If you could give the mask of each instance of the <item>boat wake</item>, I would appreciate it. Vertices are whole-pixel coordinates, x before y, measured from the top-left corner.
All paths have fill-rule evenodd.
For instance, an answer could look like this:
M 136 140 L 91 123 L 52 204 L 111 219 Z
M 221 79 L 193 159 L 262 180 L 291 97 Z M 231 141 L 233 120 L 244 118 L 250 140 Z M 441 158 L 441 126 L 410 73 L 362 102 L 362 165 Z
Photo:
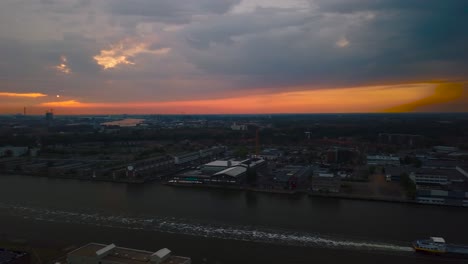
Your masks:
M 119 215 L 107 215 L 96 213 L 85 213 L 29 207 L 24 206 L 0 204 L 0 208 L 9 210 L 14 215 L 24 218 L 45 221 L 63 223 L 86 224 L 98 226 L 131 229 L 147 230 L 161 232 L 180 234 L 213 238 L 237 240 L 256 242 L 298 246 L 336 248 L 345 248 L 350 249 L 404 252 L 412 251 L 411 247 L 387 243 L 364 241 L 350 240 L 310 233 L 288 231 L 276 229 L 271 229 L 249 226 L 220 225 L 216 224 L 196 223 L 189 220 L 169 217 L 160 217 L 156 216 L 148 217 L 131 217 Z

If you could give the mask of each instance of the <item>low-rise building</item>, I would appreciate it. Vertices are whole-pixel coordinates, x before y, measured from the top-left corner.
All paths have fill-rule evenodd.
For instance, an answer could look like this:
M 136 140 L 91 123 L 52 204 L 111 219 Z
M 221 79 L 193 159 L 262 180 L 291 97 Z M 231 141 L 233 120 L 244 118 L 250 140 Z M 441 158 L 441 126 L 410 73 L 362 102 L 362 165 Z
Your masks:
M 191 264 L 191 259 L 187 257 L 175 256 L 172 253 L 169 249 L 165 248 L 155 252 L 122 247 L 118 247 L 113 244 L 108 245 L 95 243 L 90 243 L 67 254 L 67 260 L 68 264 Z
M 230 167 L 237 166 L 242 163 L 242 161 L 228 160 L 216 160 L 205 164 L 201 166 L 201 171 L 206 174 L 213 174 L 226 169 Z
M 410 173 L 410 177 L 416 185 L 443 185 L 445 186 L 451 183 L 452 181 L 455 182 L 463 180 L 464 176 L 460 172 L 455 169 L 434 169 L 420 168 Z
M 216 184 L 222 183 L 233 184 L 241 184 L 245 182 L 246 181 L 247 171 L 248 170 L 247 166 L 243 165 L 239 165 L 239 166 L 230 167 L 224 170 L 220 171 L 216 173 L 211 176 L 210 182 Z
M 384 155 L 368 155 L 367 158 L 367 163 L 368 165 L 387 166 L 387 165 L 400 166 L 400 159 L 399 157 Z
M 468 191 L 452 191 L 436 189 L 418 189 L 416 195 L 416 201 L 420 203 L 429 204 L 442 205 L 461 206 L 468 207 Z

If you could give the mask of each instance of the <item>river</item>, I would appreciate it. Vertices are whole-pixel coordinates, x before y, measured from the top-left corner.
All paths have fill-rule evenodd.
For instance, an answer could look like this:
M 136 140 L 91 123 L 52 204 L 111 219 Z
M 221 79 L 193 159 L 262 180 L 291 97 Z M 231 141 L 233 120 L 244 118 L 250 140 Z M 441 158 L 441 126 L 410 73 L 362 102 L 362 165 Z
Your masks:
M 412 263 L 466 263 L 461 260 L 415 254 L 410 247 L 410 241 L 431 236 L 442 236 L 452 243 L 468 243 L 467 234 L 468 209 L 464 208 L 455 208 L 419 205 L 319 198 L 315 197 L 257 193 L 229 190 L 179 188 L 157 184 L 136 185 L 3 175 L 0 178 L 0 233 L 58 245 L 78 245 L 89 242 L 114 243 L 124 246 L 140 248 L 153 251 L 166 246 L 178 254 L 192 257 L 194 263 Z

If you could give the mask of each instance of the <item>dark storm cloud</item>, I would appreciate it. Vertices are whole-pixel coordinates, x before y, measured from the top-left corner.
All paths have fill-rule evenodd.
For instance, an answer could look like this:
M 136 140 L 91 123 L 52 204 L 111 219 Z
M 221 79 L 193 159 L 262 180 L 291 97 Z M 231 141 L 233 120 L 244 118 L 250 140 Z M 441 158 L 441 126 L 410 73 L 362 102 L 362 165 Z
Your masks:
M 451 0 L 447 1 L 431 0 L 422 1 L 412 0 L 351 0 L 347 1 L 339 0 L 319 0 L 319 9 L 324 12 L 330 12 L 349 13 L 368 10 L 382 11 L 397 10 L 410 10 L 419 12 L 423 11 L 438 12 L 445 12 L 449 11 L 457 14 L 466 13 L 467 2 L 463 0 Z
M 313 83 L 335 85 L 340 85 L 395 80 L 417 80 L 449 77 L 458 78 L 463 77 L 468 68 L 468 52 L 465 47 L 468 43 L 468 28 L 462 25 L 468 24 L 468 16 L 460 14 L 468 12 L 468 1 L 428 1 L 423 3 L 416 1 L 324 1 L 315 2 L 318 8 L 312 11 L 303 13 L 288 13 L 268 9 L 242 15 L 247 17 L 231 17 L 213 21 L 207 26 L 200 25 L 187 32 L 187 42 L 196 49 L 204 48 L 209 51 L 197 50 L 189 53 L 194 62 L 207 71 L 222 74 L 251 75 L 252 81 L 266 84 L 280 82 Z M 349 45 L 341 48 L 335 45 L 340 38 L 345 38 Z M 323 34 L 329 30 L 330 34 Z
M 201 15 L 211 13 L 223 14 L 229 10 L 231 6 L 241 1 L 239 0 L 219 0 L 215 1 L 211 0 L 189 1 L 183 0 L 160 0 L 156 1 L 142 0 L 127 1 L 125 0 L 109 1 L 110 12 L 116 15 L 121 15 L 142 17 L 147 21 L 154 21 L 174 23 L 189 23 L 194 15 Z
M 392 1 L 350 0 L 198 0 L 2 0 L 0 4 L 0 79 L 12 83 L 18 80 L 38 80 L 51 85 L 43 86 L 45 94 L 62 86 L 73 87 L 82 95 L 95 93 L 96 86 L 101 87 L 100 96 L 107 95 L 106 100 L 126 100 L 125 88 L 143 99 L 187 98 L 208 96 L 259 87 L 281 90 L 294 85 L 308 84 L 313 87 L 331 87 L 431 80 L 436 79 L 465 79 L 468 71 L 468 0 L 435 1 L 399 0 Z M 121 43 L 128 43 L 118 54 L 128 56 L 128 63 L 104 70 L 93 58 L 105 51 L 109 53 Z M 72 74 L 65 77 L 53 67 L 60 62 L 61 56 L 65 56 Z M 167 54 L 159 55 L 153 51 L 168 48 Z M 134 51 L 141 48 L 143 43 L 145 51 Z M 111 92 L 116 86 L 120 92 Z M 203 93 L 192 93 L 203 89 Z

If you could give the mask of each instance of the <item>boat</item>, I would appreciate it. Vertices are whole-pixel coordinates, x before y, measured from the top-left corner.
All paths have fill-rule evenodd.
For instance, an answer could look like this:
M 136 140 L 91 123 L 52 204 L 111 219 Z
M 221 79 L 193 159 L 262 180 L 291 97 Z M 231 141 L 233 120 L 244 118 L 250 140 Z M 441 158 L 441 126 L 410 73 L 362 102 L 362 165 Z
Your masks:
M 425 239 L 417 240 L 412 243 L 412 247 L 416 252 L 429 253 L 437 255 L 459 255 L 468 256 L 468 246 L 451 244 L 446 243 L 445 239 L 441 237 L 430 237 L 429 239 Z
M 446 248 L 445 239 L 440 237 L 430 237 L 429 239 L 417 240 L 412 243 L 413 249 L 417 252 L 421 252 L 432 253 L 441 254 L 446 253 Z

